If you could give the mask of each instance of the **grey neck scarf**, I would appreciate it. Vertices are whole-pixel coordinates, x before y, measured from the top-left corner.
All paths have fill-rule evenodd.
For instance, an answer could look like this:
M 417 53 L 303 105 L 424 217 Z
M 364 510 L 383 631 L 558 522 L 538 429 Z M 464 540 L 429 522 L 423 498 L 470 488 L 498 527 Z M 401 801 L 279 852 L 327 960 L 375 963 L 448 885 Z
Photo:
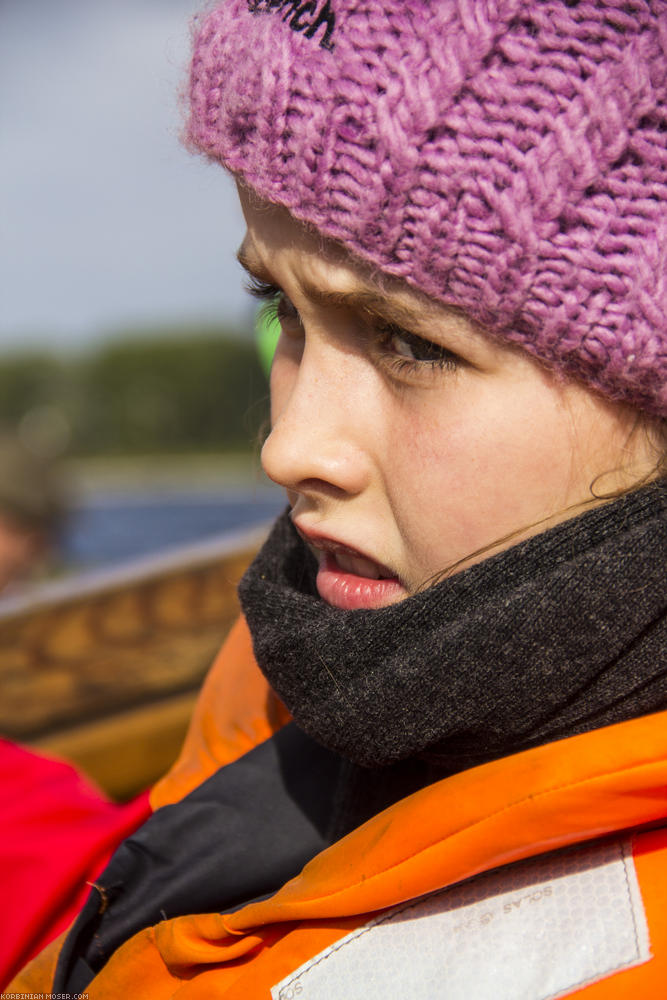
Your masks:
M 658 482 L 586 512 L 451 577 L 397 605 L 375 611 L 344 611 L 327 606 L 315 592 L 315 563 L 284 513 L 240 584 L 240 595 L 260 667 L 304 732 L 357 765 L 376 768 L 416 756 L 450 772 L 554 740 L 667 707 L 667 632 L 665 570 L 667 551 L 667 487 Z

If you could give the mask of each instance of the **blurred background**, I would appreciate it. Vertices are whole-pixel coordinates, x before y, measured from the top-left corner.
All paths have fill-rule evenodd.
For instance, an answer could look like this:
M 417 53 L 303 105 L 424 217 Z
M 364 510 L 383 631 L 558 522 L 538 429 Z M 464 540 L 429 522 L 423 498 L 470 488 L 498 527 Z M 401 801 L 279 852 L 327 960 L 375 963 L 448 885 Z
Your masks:
M 89 789 L 86 808 L 97 808 L 97 826 L 78 808 L 79 778 L 52 761 L 53 755 L 72 761 L 114 799 L 125 801 L 151 785 L 175 759 L 206 672 L 239 611 L 235 585 L 264 537 L 261 528 L 284 504 L 282 493 L 259 472 L 258 443 L 268 415 L 268 384 L 255 344 L 255 305 L 244 291 L 235 253 L 244 232 L 233 184 L 220 168 L 188 154 L 180 144 L 192 15 L 203 0 L 0 0 L 0 786 L 12 818 L 0 833 L 0 873 L 12 871 L 16 898 L 39 907 L 42 897 L 57 900 L 47 877 L 59 878 L 63 899 L 75 900 L 82 874 L 78 845 L 111 844 L 130 830 L 99 793 Z M 10 934 L 53 930 L 44 913 L 17 920 L 17 903 L 3 897 L 12 927 L 0 924 L 0 983 L 45 941 L 33 937 L 19 954 Z M 74 867 L 51 844 L 69 845 Z M 50 781 L 59 805 L 50 809 Z M 148 807 L 132 812 L 136 826 Z
M 282 507 L 282 494 L 258 472 L 257 443 L 268 414 L 268 385 L 253 342 L 254 306 L 242 288 L 242 274 L 233 256 L 244 231 L 231 180 L 219 168 L 187 153 L 180 143 L 191 21 L 201 0 L 2 0 L 0 7 L 0 517 L 0 539 L 13 554 L 14 577 L 70 574 L 75 569 L 106 566 L 270 518 Z

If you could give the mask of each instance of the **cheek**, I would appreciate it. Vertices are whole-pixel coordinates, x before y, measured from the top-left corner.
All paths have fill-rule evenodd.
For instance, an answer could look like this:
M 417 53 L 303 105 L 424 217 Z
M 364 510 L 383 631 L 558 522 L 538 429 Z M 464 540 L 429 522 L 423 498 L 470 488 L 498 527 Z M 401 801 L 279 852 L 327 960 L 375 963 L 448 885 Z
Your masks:
M 394 420 L 391 433 L 385 437 L 389 444 L 385 454 L 385 482 L 393 515 L 403 541 L 404 550 L 411 567 L 412 583 L 419 583 L 456 559 L 469 544 L 478 506 L 479 474 L 482 449 L 467 421 L 454 413 L 448 416 L 430 407 L 426 412 L 413 412 L 403 420 Z
M 392 459 L 396 473 L 391 499 L 405 542 L 415 561 L 417 575 L 429 576 L 513 531 L 529 525 L 566 505 L 571 469 L 569 425 L 549 399 L 525 400 L 521 407 L 506 398 L 479 400 L 477 406 L 452 406 L 412 420 L 392 441 L 401 443 L 393 449 Z

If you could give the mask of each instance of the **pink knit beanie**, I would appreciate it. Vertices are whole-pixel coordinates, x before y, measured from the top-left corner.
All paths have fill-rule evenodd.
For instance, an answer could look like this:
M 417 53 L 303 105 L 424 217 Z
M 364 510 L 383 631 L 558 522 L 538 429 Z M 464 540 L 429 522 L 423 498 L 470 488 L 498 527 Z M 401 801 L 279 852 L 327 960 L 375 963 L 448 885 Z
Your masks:
M 397 275 L 434 298 L 459 307 L 488 330 L 610 397 L 667 417 L 667 0 L 241 0 L 225 0 L 199 23 L 192 67 L 189 142 L 242 178 L 247 185 L 390 275 Z

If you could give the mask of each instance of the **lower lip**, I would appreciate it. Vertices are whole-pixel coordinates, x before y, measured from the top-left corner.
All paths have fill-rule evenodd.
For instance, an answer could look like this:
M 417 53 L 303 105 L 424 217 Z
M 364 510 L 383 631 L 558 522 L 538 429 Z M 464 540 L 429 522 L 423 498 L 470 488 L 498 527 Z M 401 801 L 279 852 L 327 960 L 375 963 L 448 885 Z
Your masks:
M 326 553 L 320 564 L 317 576 L 316 584 L 319 595 L 324 601 L 333 606 L 344 610 L 375 609 L 394 604 L 407 596 L 407 592 L 396 577 L 384 579 L 372 579 L 344 571 L 338 565 L 333 555 Z

